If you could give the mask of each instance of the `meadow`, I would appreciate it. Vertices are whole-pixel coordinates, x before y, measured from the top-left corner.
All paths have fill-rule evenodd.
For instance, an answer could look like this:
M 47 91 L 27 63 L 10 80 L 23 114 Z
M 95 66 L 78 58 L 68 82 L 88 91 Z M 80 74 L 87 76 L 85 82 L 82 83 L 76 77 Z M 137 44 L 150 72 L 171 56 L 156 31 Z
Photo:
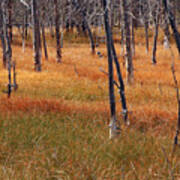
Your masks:
M 159 38 L 157 54 L 157 65 L 153 65 L 151 61 L 152 36 L 150 40 L 150 52 L 147 54 L 145 50 L 145 42 L 142 30 L 137 30 L 136 35 L 136 53 L 133 59 L 134 67 L 134 83 L 131 85 L 126 85 L 126 95 L 129 114 L 130 125 L 124 127 L 121 112 L 121 104 L 118 94 L 118 89 L 116 89 L 117 117 L 122 127 L 121 135 L 116 140 L 109 140 L 109 131 L 108 127 L 109 117 L 108 76 L 100 71 L 102 70 L 107 71 L 107 56 L 105 44 L 101 44 L 97 49 L 104 56 L 100 58 L 96 55 L 92 55 L 88 41 L 72 35 L 65 34 L 64 46 L 62 50 L 62 64 L 56 64 L 55 41 L 48 35 L 48 42 L 49 60 L 42 59 L 42 72 L 35 72 L 33 62 L 33 51 L 30 39 L 26 45 L 25 52 L 22 53 L 21 40 L 17 32 L 15 33 L 13 47 L 13 60 L 15 60 L 17 65 L 17 82 L 19 87 L 17 91 L 12 93 L 11 98 L 7 98 L 8 71 L 0 63 L 0 179 L 5 180 L 72 180 L 102 180 L 106 179 L 111 180 L 121 179 L 123 180 L 180 179 L 180 148 L 173 153 L 173 139 L 176 132 L 177 116 L 177 107 L 176 92 L 171 70 L 172 59 L 175 63 L 175 67 L 177 79 L 180 83 L 180 73 L 179 56 L 173 41 L 171 45 L 171 50 L 164 49 L 162 43 L 163 34 L 161 33 Z M 125 82 L 125 68 L 123 65 L 123 57 L 120 55 L 121 47 L 117 40 L 116 48 L 120 63 L 123 76 Z M 2 53 L 0 50 L 0 59 L 2 59 Z M 115 38 L 120 38 L 117 34 Z M 172 51 L 174 55 L 172 58 Z

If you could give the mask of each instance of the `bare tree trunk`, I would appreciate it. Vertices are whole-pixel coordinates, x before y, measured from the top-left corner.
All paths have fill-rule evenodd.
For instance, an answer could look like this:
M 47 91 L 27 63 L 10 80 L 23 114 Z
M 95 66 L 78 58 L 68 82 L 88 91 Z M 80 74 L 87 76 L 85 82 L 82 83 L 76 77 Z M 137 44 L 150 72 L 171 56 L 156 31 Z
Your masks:
M 112 48 L 111 35 L 111 33 L 109 25 L 108 7 L 107 1 L 105 0 L 103 0 L 103 7 L 105 12 L 104 13 L 104 20 L 106 36 L 107 43 L 106 41 L 108 56 L 108 61 L 109 79 L 109 94 L 111 118 L 109 126 L 110 130 L 110 134 L 109 135 L 110 139 L 114 138 L 118 135 L 117 128 L 116 111 L 115 97 L 114 92 L 114 86 L 113 69 L 113 60 L 111 48 Z
M 112 53 L 116 68 L 117 72 L 118 80 L 120 85 L 116 84 L 119 90 L 119 94 L 120 94 L 121 101 L 123 112 L 122 112 L 125 124 L 129 124 L 128 119 L 128 111 L 126 103 L 125 90 L 125 88 L 121 72 L 119 63 L 115 49 L 113 39 L 111 34 L 111 43 Z
M 55 17 L 55 22 L 56 36 L 56 53 L 57 53 L 56 55 L 56 59 L 58 63 L 61 63 L 61 57 L 62 59 L 61 52 L 60 37 L 59 23 L 60 19 L 58 4 L 57 0 L 54 0 Z
M 12 0 L 8 0 L 8 28 L 10 41 L 12 42 L 13 38 L 12 27 Z
M 146 40 L 146 53 L 150 52 L 149 51 L 149 39 L 148 30 L 149 28 L 147 20 L 146 22 L 144 22 L 145 38 Z
M 154 17 L 154 35 L 153 48 L 152 59 L 152 63 L 155 64 L 157 63 L 156 58 L 157 44 L 158 37 L 159 25 L 159 16 L 160 18 L 159 12 L 160 8 L 157 8 L 156 17 Z
M 2 7 L 1 9 L 2 6 L 1 5 L 2 1 L 0 4 L 0 35 L 2 47 L 3 55 L 3 67 L 6 68 L 6 45 L 4 37 L 3 24 L 3 16 Z
M 24 34 L 26 41 L 28 37 L 28 10 L 26 10 L 25 15 L 25 23 L 24 21 L 25 27 L 25 36 Z
M 180 35 L 177 29 L 175 21 L 175 17 L 172 12 L 172 11 L 168 5 L 167 2 L 167 0 L 163 0 L 164 7 L 169 19 L 171 27 L 173 31 L 173 33 L 176 43 L 179 54 L 180 56 Z
M 131 45 L 132 53 L 133 57 L 135 54 L 135 39 L 134 26 L 134 21 L 132 17 L 132 19 L 131 22 L 132 20 L 131 25 L 131 33 L 132 41 Z
M 31 1 L 32 5 L 32 9 L 33 25 L 33 41 L 34 55 L 35 67 L 35 71 L 40 72 L 41 70 L 41 42 L 40 31 L 39 16 L 37 6 L 37 1 L 35 0 L 33 0 Z
M 86 19 L 84 19 L 88 33 L 89 38 L 90 40 L 91 46 L 92 54 L 95 54 L 95 45 L 92 33 L 89 25 Z
M 48 56 L 47 45 L 46 40 L 45 31 L 44 24 L 42 24 L 42 35 L 43 45 L 44 51 L 45 59 L 48 60 Z
M 125 28 L 124 31 L 125 40 L 126 52 L 126 63 L 127 79 L 127 83 L 131 84 L 133 81 L 134 76 L 133 73 L 133 63 L 132 59 L 131 44 L 130 22 L 129 22 L 130 20 L 128 12 L 128 7 L 127 2 L 126 0 L 122 0 L 123 17 L 124 27 Z

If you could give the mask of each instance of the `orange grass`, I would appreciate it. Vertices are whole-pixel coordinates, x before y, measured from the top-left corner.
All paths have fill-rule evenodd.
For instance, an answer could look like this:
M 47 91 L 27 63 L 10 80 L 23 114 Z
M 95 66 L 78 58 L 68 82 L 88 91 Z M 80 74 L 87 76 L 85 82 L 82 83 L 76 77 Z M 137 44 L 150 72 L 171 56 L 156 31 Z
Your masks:
M 134 84 L 130 86 L 126 86 L 126 94 L 127 102 L 131 124 L 128 128 L 122 125 L 123 134 L 119 143 L 113 145 L 112 150 L 110 144 L 106 141 L 108 134 L 109 108 L 108 85 L 108 76 L 100 71 L 100 68 L 107 72 L 107 58 L 105 45 L 102 45 L 96 49 L 103 54 L 103 58 L 91 54 L 90 47 L 87 42 L 81 43 L 69 43 L 67 35 L 62 52 L 63 59 L 61 64 L 56 64 L 55 41 L 48 36 L 49 61 L 42 58 L 42 72 L 38 73 L 34 72 L 32 47 L 30 40 L 23 54 L 19 35 L 16 35 L 13 47 L 13 60 L 16 60 L 17 66 L 17 80 L 19 87 L 18 92 L 13 92 L 10 99 L 7 98 L 7 94 L 3 92 L 7 91 L 7 70 L 3 69 L 1 62 L 0 67 L 0 105 L 1 115 L 5 120 L 1 120 L 0 123 L 4 123 L 4 127 L 10 128 L 15 120 L 20 123 L 16 128 L 12 128 L 12 132 L 19 137 L 19 131 L 24 133 L 27 140 L 21 139 L 24 143 L 19 145 L 19 141 L 13 140 L 13 137 L 7 139 L 7 145 L 5 140 L 1 137 L 4 143 L 0 148 L 0 152 L 7 151 L 9 157 L 13 146 L 24 147 L 12 153 L 17 166 L 13 166 L 11 160 L 7 160 L 9 164 L 7 171 L 9 175 L 16 174 L 16 179 L 20 178 L 28 179 L 27 174 L 36 173 L 30 177 L 36 179 L 51 178 L 58 179 L 58 177 L 68 179 L 68 174 L 71 179 L 93 179 L 93 175 L 102 179 L 117 179 L 123 175 L 123 167 L 126 172 L 125 179 L 137 179 L 136 172 L 138 175 L 139 179 L 147 179 L 144 174 L 151 179 L 159 179 L 158 172 L 163 177 L 171 177 L 167 172 L 168 167 L 164 165 L 163 154 L 161 150 L 160 142 L 163 141 L 163 146 L 168 147 L 168 152 L 170 152 L 170 145 L 169 140 L 172 139 L 175 132 L 177 116 L 177 110 L 176 93 L 172 76 L 171 69 L 172 58 L 170 50 L 164 50 L 160 40 L 158 44 L 157 59 L 157 65 L 152 65 L 151 59 L 152 41 L 152 37 L 150 40 L 150 52 L 146 55 L 144 44 L 144 37 L 142 29 L 136 31 L 136 54 L 134 58 Z M 177 80 L 180 81 L 180 71 L 179 58 L 175 44 L 172 44 Z M 37 139 L 44 135 L 36 135 L 43 129 L 47 134 L 47 142 L 31 146 Z M 124 80 L 126 76 L 125 68 L 123 65 L 123 58 L 120 54 L 120 45 L 116 42 L 116 48 L 119 59 Z M 121 104 L 119 100 L 118 90 L 116 88 L 117 115 L 118 121 L 122 123 Z M 56 148 L 60 152 L 64 153 L 65 160 L 61 154 L 49 155 L 53 153 Z M 56 147 L 60 138 L 65 143 L 61 147 Z M 28 116 L 25 122 L 21 123 L 20 118 Z M 35 138 L 31 140 L 25 130 Z M 158 146 L 159 149 L 156 155 L 152 155 Z M 140 138 L 139 146 L 135 146 L 134 142 L 138 142 Z M 122 160 L 122 167 L 118 163 L 118 159 Z M 92 138 L 92 145 L 85 141 L 91 141 Z M 33 127 L 33 122 L 39 126 Z M 151 162 L 151 159 L 156 159 L 156 162 Z M 2 52 L 0 52 L 0 59 L 2 59 Z M 146 144 L 146 137 L 150 143 Z M 151 144 L 151 139 L 156 142 Z M 2 175 L 6 180 L 6 174 Z M 102 148 L 99 144 L 104 143 Z M 63 120 L 67 123 L 61 124 Z M 52 136 L 58 138 L 53 140 Z M 0 161 L 4 162 L 2 156 Z M 127 156 L 128 162 L 124 160 Z M 26 130 L 26 123 L 29 125 Z M 63 130 L 63 125 L 67 131 Z M 68 135 L 72 135 L 67 140 Z M 31 148 L 26 150 L 26 146 Z M 61 163 L 62 170 L 59 169 Z M 114 38 L 118 39 L 117 34 Z M 31 133 L 29 128 L 33 129 Z M 138 153 L 134 154 L 133 150 Z M 178 161 L 177 157 L 174 161 Z M 25 172 L 22 176 L 22 171 Z M 45 150 L 47 146 L 49 149 Z

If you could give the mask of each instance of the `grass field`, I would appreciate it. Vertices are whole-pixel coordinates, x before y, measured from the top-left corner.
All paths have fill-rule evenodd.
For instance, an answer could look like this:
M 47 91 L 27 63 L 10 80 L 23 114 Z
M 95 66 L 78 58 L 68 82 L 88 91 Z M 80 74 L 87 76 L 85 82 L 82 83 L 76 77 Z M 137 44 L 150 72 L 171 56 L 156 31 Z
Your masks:
M 91 54 L 90 48 L 88 43 L 83 41 L 79 43 L 78 38 L 69 43 L 67 35 L 62 51 L 63 59 L 61 64 L 56 64 L 55 43 L 52 39 L 48 39 L 49 60 L 42 59 L 42 72 L 38 73 L 34 72 L 32 47 L 29 43 L 23 54 L 19 36 L 16 35 L 13 46 L 13 60 L 16 60 L 17 66 L 17 78 L 19 89 L 8 99 L 5 91 L 7 90 L 8 78 L 7 70 L 3 69 L 1 62 L 0 67 L 0 179 L 4 180 L 8 179 L 13 180 L 81 180 L 114 180 L 118 179 L 127 180 L 140 179 L 138 180 L 159 179 L 180 179 L 180 149 L 172 154 L 173 144 L 173 139 L 176 130 L 177 116 L 177 108 L 176 93 L 171 71 L 172 56 L 170 50 L 165 50 L 159 40 L 157 55 L 157 65 L 152 65 L 151 60 L 151 51 L 147 55 L 145 51 L 144 38 L 141 31 L 138 31 L 136 39 L 136 54 L 134 58 L 135 79 L 134 84 L 130 86 L 126 86 L 127 105 L 130 112 L 129 118 L 131 123 L 129 127 L 125 127 L 122 122 L 121 111 L 121 105 L 119 99 L 118 92 L 116 92 L 117 102 L 117 112 L 118 120 L 122 125 L 122 133 L 118 139 L 114 140 L 109 140 L 108 135 L 109 110 L 108 83 L 108 78 L 100 69 L 107 71 L 107 57 L 105 45 L 102 45 L 97 49 L 103 53 L 103 59 Z M 172 44 L 177 79 L 180 83 L 180 70 L 179 59 L 175 44 Z M 124 79 L 125 79 L 125 67 L 123 67 L 123 60 L 120 54 L 120 46 L 117 42 L 116 47 L 119 58 Z M 152 48 L 152 40 L 151 38 L 150 51 Z M 2 52 L 0 52 L 0 59 L 2 59 Z

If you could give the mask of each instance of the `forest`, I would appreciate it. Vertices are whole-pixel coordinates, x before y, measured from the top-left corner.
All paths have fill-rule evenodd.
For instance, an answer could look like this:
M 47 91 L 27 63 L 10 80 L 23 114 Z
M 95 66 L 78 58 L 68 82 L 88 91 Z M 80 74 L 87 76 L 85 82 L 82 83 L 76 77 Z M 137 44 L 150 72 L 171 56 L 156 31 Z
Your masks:
M 180 179 L 180 96 L 179 92 L 180 72 L 180 0 L 42 0 L 0 0 L 0 7 L 0 154 L 0 179 L 5 180 L 110 180 L 151 180 L 167 179 L 176 180 Z

